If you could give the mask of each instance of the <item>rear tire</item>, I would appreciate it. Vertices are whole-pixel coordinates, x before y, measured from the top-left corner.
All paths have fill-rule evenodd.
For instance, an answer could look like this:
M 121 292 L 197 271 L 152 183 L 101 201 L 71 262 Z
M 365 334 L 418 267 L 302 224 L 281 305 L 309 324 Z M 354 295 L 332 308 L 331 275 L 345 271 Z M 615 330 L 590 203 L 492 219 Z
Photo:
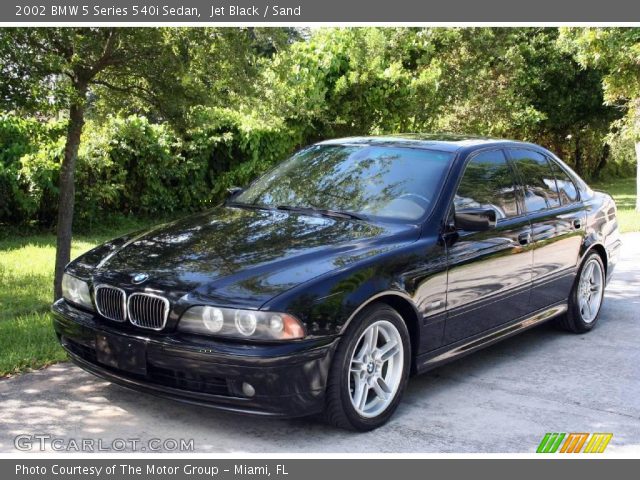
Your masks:
M 328 423 L 341 428 L 359 431 L 367 431 L 377 428 L 387 422 L 397 408 L 407 384 L 411 363 L 410 338 L 406 324 L 397 311 L 385 304 L 379 303 L 366 308 L 353 319 L 336 352 L 329 374 L 326 394 L 325 419 Z
M 606 276 L 603 262 L 599 254 L 592 250 L 586 257 L 576 277 L 569 299 L 567 313 L 558 319 L 558 325 L 563 329 L 575 333 L 585 333 L 593 329 L 598 321 L 603 300 Z

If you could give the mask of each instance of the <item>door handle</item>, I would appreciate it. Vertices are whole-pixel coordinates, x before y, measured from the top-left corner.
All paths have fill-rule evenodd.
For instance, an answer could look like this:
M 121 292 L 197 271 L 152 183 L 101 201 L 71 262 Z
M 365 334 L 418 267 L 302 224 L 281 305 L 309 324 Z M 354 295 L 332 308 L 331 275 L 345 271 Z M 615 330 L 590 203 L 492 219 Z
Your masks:
M 531 233 L 529 232 L 524 232 L 518 235 L 518 242 L 522 245 L 526 245 L 530 243 L 531 241 Z
M 576 219 L 572 222 L 574 229 L 580 229 L 582 225 L 581 219 Z

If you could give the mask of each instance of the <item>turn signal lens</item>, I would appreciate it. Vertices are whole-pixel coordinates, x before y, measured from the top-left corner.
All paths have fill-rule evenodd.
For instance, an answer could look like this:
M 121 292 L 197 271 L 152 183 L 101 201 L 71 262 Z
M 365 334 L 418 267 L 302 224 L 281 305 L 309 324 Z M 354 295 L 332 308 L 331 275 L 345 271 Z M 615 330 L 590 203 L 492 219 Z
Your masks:
M 305 334 L 304 327 L 296 317 L 288 314 L 250 310 L 222 308 L 209 306 L 195 306 L 188 309 L 182 316 L 178 325 L 179 331 L 205 335 L 211 335 L 260 340 L 291 340 L 303 338 Z
M 284 323 L 284 327 L 282 333 L 282 337 L 289 339 L 301 338 L 305 335 L 303 327 L 299 321 L 295 317 L 288 315 L 283 316 Z

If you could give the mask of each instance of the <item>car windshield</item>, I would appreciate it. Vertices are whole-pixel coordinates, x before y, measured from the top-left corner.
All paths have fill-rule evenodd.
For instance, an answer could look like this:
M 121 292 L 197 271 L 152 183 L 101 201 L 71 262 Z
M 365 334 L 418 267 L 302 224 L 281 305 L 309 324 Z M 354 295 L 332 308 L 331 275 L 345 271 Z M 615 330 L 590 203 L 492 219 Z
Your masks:
M 267 208 L 306 209 L 358 216 L 410 221 L 419 219 L 430 209 L 451 159 L 452 153 L 417 148 L 349 145 L 316 145 L 299 152 L 256 181 L 245 191 L 235 198 L 234 203 Z

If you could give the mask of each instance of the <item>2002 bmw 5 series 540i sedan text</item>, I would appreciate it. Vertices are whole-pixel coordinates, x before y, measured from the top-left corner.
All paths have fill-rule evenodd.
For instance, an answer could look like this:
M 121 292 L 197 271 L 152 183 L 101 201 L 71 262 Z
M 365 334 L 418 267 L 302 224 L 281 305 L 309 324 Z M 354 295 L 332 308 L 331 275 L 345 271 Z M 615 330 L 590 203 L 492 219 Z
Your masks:
M 188 402 L 262 415 L 299 416 L 322 412 L 333 425 L 365 431 L 387 422 L 399 403 L 409 377 L 551 319 L 572 332 L 589 332 L 596 324 L 606 284 L 617 260 L 620 246 L 615 204 L 609 195 L 592 191 L 571 169 L 550 152 L 534 144 L 478 138 L 408 135 L 396 137 L 349 138 L 322 142 L 301 151 L 243 190 L 234 189 L 225 203 L 216 209 L 110 241 L 68 264 L 63 282 L 64 298 L 53 304 L 55 330 L 71 359 L 85 370 L 124 386 Z

